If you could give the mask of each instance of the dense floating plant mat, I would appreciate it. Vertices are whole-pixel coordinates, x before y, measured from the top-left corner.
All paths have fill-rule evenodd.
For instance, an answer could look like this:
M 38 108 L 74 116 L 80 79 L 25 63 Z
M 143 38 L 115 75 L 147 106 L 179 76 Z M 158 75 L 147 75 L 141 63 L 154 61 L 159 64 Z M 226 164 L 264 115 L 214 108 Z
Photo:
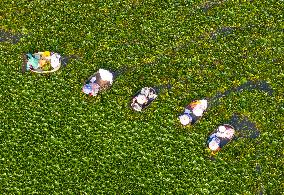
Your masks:
M 1 0 L 0 5 L 0 99 L 0 162 L 1 194 L 49 194 L 53 193 L 110 194 L 162 194 L 166 193 L 205 194 L 213 193 L 228 194 L 280 194 L 283 190 L 283 91 L 283 1 L 248 1 L 244 2 L 226 1 L 142 1 L 138 0 L 120 1 L 74 1 L 49 1 Z M 235 113 L 252 122 L 258 130 L 257 138 L 240 138 L 224 147 L 212 160 L 206 146 L 206 140 L 211 131 L 219 125 L 229 121 Z M 22 61 L 21 53 L 36 51 L 55 51 L 66 57 L 67 66 L 51 75 L 22 74 L 18 71 Z M 86 97 L 81 92 L 83 81 L 100 68 L 112 70 L 131 69 L 121 74 L 111 88 L 95 98 Z M 185 129 L 179 124 L 178 117 L 186 105 L 195 99 L 211 98 L 216 96 L 221 98 L 216 105 L 212 106 L 195 126 Z M 145 86 L 161 86 L 169 84 L 172 90 L 166 90 L 142 113 L 133 112 L 129 106 L 133 94 Z M 237 91 L 248 81 L 265 81 L 257 89 Z

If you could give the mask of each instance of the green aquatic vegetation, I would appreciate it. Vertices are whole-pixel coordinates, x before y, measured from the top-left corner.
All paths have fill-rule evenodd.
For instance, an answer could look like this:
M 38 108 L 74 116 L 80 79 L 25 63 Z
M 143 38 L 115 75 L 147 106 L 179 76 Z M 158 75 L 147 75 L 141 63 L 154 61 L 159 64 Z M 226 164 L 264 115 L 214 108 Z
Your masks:
M 283 192 L 283 100 L 283 1 L 246 1 L 242 2 L 226 1 L 141 1 L 137 0 L 121 1 L 86 1 L 82 0 L 58 1 L 47 1 L 1 0 L 0 5 L 0 91 L 0 159 L 1 163 L 0 172 L 1 183 L 0 190 L 2 194 L 49 194 L 53 193 L 110 194 L 161 194 L 165 193 L 198 194 L 218 193 L 223 194 L 278 194 Z M 255 123 L 261 135 L 257 139 L 241 138 L 224 147 L 212 160 L 206 146 L 207 136 L 219 125 L 229 121 L 235 112 Z M 66 66 L 52 75 L 23 74 L 18 70 L 22 63 L 21 54 L 36 51 L 56 51 L 66 58 Z M 88 97 L 81 93 L 83 82 L 100 68 L 118 70 L 125 68 L 131 70 L 120 75 L 114 82 L 111 88 L 94 98 Z M 211 98 L 220 93 L 227 93 L 218 103 L 209 109 L 195 126 L 183 129 L 177 118 L 186 105 L 195 99 Z M 129 106 L 132 96 L 143 87 L 165 85 L 172 84 L 171 90 L 162 92 L 152 104 L 142 113 L 134 113 Z M 252 80 L 266 81 L 273 91 L 249 90 L 227 92 Z

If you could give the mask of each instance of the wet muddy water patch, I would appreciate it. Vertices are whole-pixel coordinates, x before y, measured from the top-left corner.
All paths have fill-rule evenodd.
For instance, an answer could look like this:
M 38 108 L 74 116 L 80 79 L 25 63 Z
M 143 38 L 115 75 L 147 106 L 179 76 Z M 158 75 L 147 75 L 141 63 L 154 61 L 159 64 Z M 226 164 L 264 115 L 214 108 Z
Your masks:
M 2 29 L 0 29 L 0 42 L 9 42 L 13 44 L 17 44 L 20 40 L 23 36 L 24 37 L 22 34 L 16 33 L 12 33 L 8 31 L 6 31 Z

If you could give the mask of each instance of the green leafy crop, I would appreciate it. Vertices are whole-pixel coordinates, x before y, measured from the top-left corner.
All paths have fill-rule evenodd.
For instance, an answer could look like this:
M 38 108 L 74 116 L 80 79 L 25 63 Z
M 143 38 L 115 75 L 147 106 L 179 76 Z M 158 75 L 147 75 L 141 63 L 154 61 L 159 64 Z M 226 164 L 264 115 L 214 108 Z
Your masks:
M 0 55 L 0 194 L 260 194 L 280 194 L 284 192 L 283 179 L 283 113 L 284 109 L 283 84 L 284 80 L 283 63 L 283 1 L 272 0 L 268 1 L 148 1 L 136 0 L 116 1 L 112 0 L 102 1 L 84 0 L 52 1 L 0 0 L 0 37 Z M 255 123 L 260 131 L 260 137 L 256 139 L 239 139 L 229 144 L 212 161 L 206 147 L 207 136 L 219 125 L 228 121 L 234 113 L 246 116 Z M 271 95 L 255 90 L 232 93 L 220 100 L 221 103 L 211 108 L 195 126 L 188 128 L 182 128 L 178 121 L 178 116 L 186 105 L 194 99 L 212 97 L 218 92 L 223 92 L 244 83 L 249 80 L 266 80 L 275 92 Z M 55 73 L 47 76 L 29 73 L 23 74 L 18 71 L 22 63 L 21 54 L 36 51 L 58 51 L 62 56 L 73 55 L 81 56 L 78 60 L 70 60 L 67 66 Z M 126 67 L 134 69 L 118 77 L 110 89 L 93 98 L 84 96 L 81 91 L 84 80 L 100 68 L 119 70 Z M 141 87 L 163 85 L 171 82 L 173 89 L 163 91 L 144 113 L 135 113 L 129 107 L 130 99 Z

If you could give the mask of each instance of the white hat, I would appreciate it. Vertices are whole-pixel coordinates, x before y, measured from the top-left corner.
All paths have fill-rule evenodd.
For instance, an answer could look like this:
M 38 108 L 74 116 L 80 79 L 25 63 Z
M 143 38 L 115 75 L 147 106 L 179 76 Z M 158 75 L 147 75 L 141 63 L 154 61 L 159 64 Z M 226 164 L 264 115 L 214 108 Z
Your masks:
M 51 62 L 51 66 L 54 68 L 58 67 L 60 64 L 60 57 L 62 57 L 58 54 L 57 53 L 53 54 L 50 58 Z
M 136 98 L 136 99 L 139 104 L 143 104 L 147 102 L 147 99 L 145 95 L 143 95 L 139 94 Z
M 179 119 L 182 125 L 187 125 L 192 122 L 192 119 L 188 116 L 190 115 L 184 114 L 180 116 L 179 115 Z
M 209 149 L 213 151 L 217 150 L 219 147 L 219 143 L 214 139 L 210 141 L 212 142 L 209 143 Z
M 99 69 L 99 73 L 102 80 L 107 81 L 109 81 L 112 85 L 113 79 L 113 75 L 110 71 L 103 69 Z
M 204 110 L 198 107 L 198 108 L 193 109 L 192 111 L 194 115 L 198 116 L 202 116 Z
M 223 126 L 219 126 L 218 128 L 218 130 L 220 133 L 224 133 L 226 131 L 226 127 L 222 125 Z

